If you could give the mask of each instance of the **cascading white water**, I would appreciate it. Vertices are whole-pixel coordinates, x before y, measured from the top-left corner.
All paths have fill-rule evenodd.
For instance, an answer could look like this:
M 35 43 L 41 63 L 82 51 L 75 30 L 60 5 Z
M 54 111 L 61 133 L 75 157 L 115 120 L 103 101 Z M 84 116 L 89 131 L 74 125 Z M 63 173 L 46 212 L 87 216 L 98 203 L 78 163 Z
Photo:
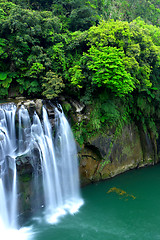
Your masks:
M 45 203 L 46 215 L 47 221 L 52 223 L 57 221 L 58 216 L 65 214 L 66 210 L 72 213 L 76 212 L 83 203 L 82 199 L 80 198 L 79 187 L 79 182 L 76 147 L 72 133 L 68 123 L 65 117 L 63 111 L 62 113 L 55 108 L 56 119 L 55 132 L 57 133 L 56 142 L 56 150 L 55 152 L 54 140 L 52 134 L 52 129 L 48 117 L 46 109 L 43 106 L 43 128 L 36 112 L 33 118 L 33 123 L 31 128 L 32 134 L 32 139 L 35 139 L 37 141 L 40 154 L 42 168 L 43 182 L 44 195 L 45 199 Z
M 62 205 L 62 198 L 60 184 L 59 173 L 57 167 L 55 156 L 54 149 L 53 141 L 51 133 L 51 128 L 45 108 L 43 106 L 43 129 L 40 120 L 36 112 L 33 118 L 33 124 L 31 128 L 32 134 L 32 139 L 36 140 L 40 154 L 42 170 L 43 181 L 43 185 L 45 202 L 46 212 L 51 214 L 51 215 L 55 213 L 56 210 L 59 205 Z
M 72 132 L 68 122 L 61 107 L 59 106 L 61 108 L 60 111 L 56 108 L 55 109 L 56 126 L 55 124 L 56 132 L 56 139 L 55 143 L 56 149 L 56 157 L 59 168 L 61 182 L 61 186 L 63 198 L 64 204 L 65 202 L 65 207 L 72 213 L 76 212 L 79 207 L 83 202 L 80 197 L 80 193 L 79 188 L 80 190 L 78 165 L 77 152 L 76 146 Z
M 79 187 L 79 182 L 77 158 L 76 146 L 74 140 L 71 130 L 62 110 L 60 111 L 55 107 L 55 137 L 53 137 L 52 127 L 49 121 L 46 109 L 43 106 L 42 123 L 36 112 L 34 113 L 32 121 L 31 120 L 27 109 L 23 106 L 17 111 L 15 104 L 0 105 L 0 228 L 11 229 L 18 229 L 17 216 L 18 216 L 17 205 L 17 182 L 16 157 L 18 156 L 25 155 L 29 157 L 34 170 L 35 199 L 37 207 L 44 204 L 45 210 L 44 214 L 48 222 L 53 223 L 57 221 L 59 216 L 66 214 L 68 212 L 72 213 L 76 212 L 83 202 L 80 196 Z M 39 179 L 40 174 L 42 177 L 43 193 L 39 191 L 41 185 Z M 15 121 L 16 115 L 17 113 L 18 129 L 16 132 Z M 44 196 L 44 202 L 38 200 L 40 196 Z M 36 151 L 39 154 L 32 154 Z M 39 156 L 39 161 L 36 157 Z
M 18 132 L 18 153 L 19 155 L 24 154 L 29 151 L 29 148 L 31 136 L 31 123 L 29 114 L 27 109 L 23 108 L 25 107 L 23 106 L 22 105 L 18 112 L 19 129 Z
M 17 203 L 16 199 L 17 195 L 17 176 L 15 160 L 16 140 L 15 126 L 15 122 L 16 106 L 12 104 L 8 104 L 10 105 L 2 105 L 0 108 L 0 205 L 1 203 L 0 212 L 0 220 L 3 225 L 3 227 L 10 228 L 17 228 Z

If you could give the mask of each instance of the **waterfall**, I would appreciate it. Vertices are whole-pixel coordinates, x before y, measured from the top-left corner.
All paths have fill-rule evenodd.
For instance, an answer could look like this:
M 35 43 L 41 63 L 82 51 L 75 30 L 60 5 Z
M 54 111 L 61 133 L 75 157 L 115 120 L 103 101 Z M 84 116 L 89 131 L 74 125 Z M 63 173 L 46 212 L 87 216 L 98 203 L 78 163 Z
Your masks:
M 45 202 L 44 202 L 46 213 L 46 218 L 48 222 L 53 223 L 57 221 L 59 216 L 64 215 L 68 211 L 71 213 L 75 213 L 78 209 L 83 203 L 83 202 L 80 196 L 79 187 L 79 180 L 77 160 L 77 152 L 75 142 L 69 125 L 64 115 L 64 113 L 55 108 L 55 115 L 56 119 L 55 130 L 56 135 L 55 140 L 52 135 L 52 130 L 45 107 L 43 107 L 43 127 L 38 116 L 36 113 L 34 114 L 32 127 L 31 128 L 32 136 L 32 140 L 36 140 L 40 155 L 42 171 L 43 181 L 44 196 Z
M 17 181 L 18 181 L 16 165 L 17 157 L 26 156 L 30 159 L 30 163 L 33 168 L 33 183 L 34 201 L 33 208 L 39 208 L 44 207 L 44 216 L 48 223 L 56 223 L 60 217 L 68 212 L 72 214 L 76 212 L 83 203 L 83 201 L 80 196 L 77 152 L 75 143 L 71 129 L 67 120 L 61 108 L 60 112 L 55 106 L 55 116 L 54 137 L 53 134 L 52 127 L 49 120 L 46 108 L 43 106 L 41 119 L 35 111 L 31 118 L 27 109 L 23 106 L 21 106 L 18 111 L 15 104 L 5 104 L 0 106 L 0 229 L 2 225 L 5 229 L 18 229 L 18 221 L 17 221 L 19 213 L 18 204 L 19 199 L 18 196 Z
M 15 122 L 16 106 L 12 104 L 8 104 L 10 105 L 2 105 L 0 108 L 0 220 L 4 227 L 9 228 L 17 228 L 17 203 L 16 199 L 17 195 L 17 174 L 15 161 L 16 139 L 15 126 Z
M 56 107 L 55 111 L 56 127 L 56 136 L 55 140 L 56 152 L 56 157 L 60 170 L 59 169 L 60 174 L 61 184 L 62 193 L 64 202 L 69 209 L 69 210 L 72 214 L 82 202 L 78 200 L 80 200 L 79 174 L 78 167 L 77 151 L 76 146 L 73 135 L 71 129 L 62 109 L 59 111 Z
M 32 135 L 32 139 L 36 140 L 40 155 L 42 172 L 43 181 L 43 185 L 45 202 L 44 204 L 46 209 L 46 212 L 51 214 L 52 215 L 54 214 L 58 207 L 62 205 L 62 196 L 60 183 L 59 172 L 57 168 L 56 158 L 55 157 L 53 140 L 51 132 L 51 126 L 48 119 L 47 113 L 44 107 L 43 108 L 43 127 L 37 114 L 35 112 L 33 119 L 33 124 L 31 128 Z
M 19 124 L 18 137 L 18 153 L 19 155 L 24 154 L 24 153 L 29 151 L 29 148 L 31 136 L 30 131 L 31 133 L 31 122 L 29 114 L 27 109 L 25 109 L 23 105 L 22 105 L 18 112 L 18 120 Z

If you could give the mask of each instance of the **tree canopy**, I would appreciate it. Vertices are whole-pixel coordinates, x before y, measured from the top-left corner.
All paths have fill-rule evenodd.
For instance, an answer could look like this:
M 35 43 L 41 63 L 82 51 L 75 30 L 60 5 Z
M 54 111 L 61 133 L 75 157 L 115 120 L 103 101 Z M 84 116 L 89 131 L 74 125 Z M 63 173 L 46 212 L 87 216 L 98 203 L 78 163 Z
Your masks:
M 92 127 L 99 129 L 107 123 L 116 122 L 129 117 L 135 121 L 140 122 L 145 126 L 154 128 L 154 125 L 160 113 L 159 105 L 160 93 L 160 24 L 159 20 L 160 8 L 160 1 L 132 0 L 92 0 L 88 1 L 82 0 L 50 0 L 46 1 L 28 0 L 0 0 L 0 99 L 10 96 L 15 97 L 22 94 L 27 97 L 38 97 L 42 96 L 51 99 L 62 94 L 70 95 L 87 104 L 91 104 L 95 106 L 93 113 L 93 120 L 88 123 L 88 130 Z

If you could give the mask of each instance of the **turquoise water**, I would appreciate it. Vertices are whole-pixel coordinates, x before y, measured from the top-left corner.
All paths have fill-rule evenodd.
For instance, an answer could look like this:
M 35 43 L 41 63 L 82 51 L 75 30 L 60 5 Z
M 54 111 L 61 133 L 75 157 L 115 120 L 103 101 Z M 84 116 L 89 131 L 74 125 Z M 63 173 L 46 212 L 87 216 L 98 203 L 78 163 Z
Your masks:
M 32 221 L 32 228 L 35 233 L 32 240 L 80 240 L 78 239 L 88 240 L 156 240 L 160 239 L 160 165 L 156 166 L 137 170 L 133 170 L 106 181 L 90 185 L 82 189 L 82 194 L 85 204 L 80 209 L 78 213 L 74 215 L 66 215 L 60 219 L 60 222 L 55 225 L 49 225 L 43 222 L 40 223 Z M 106 193 L 113 187 L 127 192 L 120 196 L 117 192 Z

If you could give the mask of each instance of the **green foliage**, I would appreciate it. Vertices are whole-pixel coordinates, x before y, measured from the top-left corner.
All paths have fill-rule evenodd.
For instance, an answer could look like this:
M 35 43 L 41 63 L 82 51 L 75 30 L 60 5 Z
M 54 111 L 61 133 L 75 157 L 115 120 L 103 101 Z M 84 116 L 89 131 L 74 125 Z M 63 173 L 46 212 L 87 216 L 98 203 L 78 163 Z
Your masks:
M 125 54 L 125 58 L 123 58 L 123 62 L 125 65 L 127 70 L 131 75 L 134 79 L 134 82 L 138 84 L 141 83 L 140 88 L 149 87 L 152 85 L 150 77 L 151 73 L 156 66 L 159 61 L 159 48 L 155 45 L 150 32 L 145 30 L 144 31 L 144 26 L 142 27 L 135 21 L 131 22 L 130 24 L 126 22 L 114 21 L 106 22 L 102 21 L 102 22 L 98 27 L 94 27 L 90 28 L 88 36 L 88 40 L 90 41 L 91 46 L 94 45 L 98 46 L 100 45 L 104 47 L 109 46 L 116 47 L 120 49 L 123 49 Z
M 121 115 L 119 111 L 118 110 L 117 106 L 110 100 L 106 101 L 101 105 L 101 121 L 102 123 L 106 122 L 111 124 L 113 121 L 116 122 L 120 119 L 120 115 Z
M 0 95 L 0 99 L 2 99 L 6 97 L 7 95 L 8 97 L 8 89 L 4 88 L 1 84 L 0 82 L 0 90 L 1 88 Z
M 75 139 L 79 144 L 81 146 L 83 145 L 86 139 L 86 135 L 91 136 L 89 135 L 88 134 L 88 133 L 86 129 L 85 123 L 82 121 L 79 123 L 75 123 L 72 127 L 72 129 Z
M 8 72 L 0 72 L 0 80 L 3 80 L 1 81 L 6 80 L 8 74 L 6 73 Z
M 140 92 L 136 92 L 134 96 L 134 101 L 130 102 L 130 105 L 132 110 L 131 114 L 133 119 L 137 124 L 142 126 L 145 132 L 148 128 L 157 138 L 157 135 L 158 137 L 156 124 L 158 124 L 158 122 L 157 122 L 160 116 L 160 105 L 159 107 L 160 95 L 159 90 L 155 88 L 151 88 L 150 90 L 147 89 Z
M 140 16 L 143 20 L 149 24 L 151 23 L 152 24 L 160 25 L 159 16 L 160 12 L 159 5 L 159 0 L 150 1 L 144 0 L 118 0 L 115 1 L 111 0 L 107 0 L 109 1 L 105 1 L 103 5 L 103 14 L 104 18 L 108 20 L 109 19 L 121 20 L 122 21 L 126 20 L 129 22 Z
M 58 94 L 62 92 L 62 87 L 63 89 L 65 85 L 64 84 L 61 77 L 58 77 L 58 75 L 51 71 L 47 72 L 45 77 L 43 77 L 43 82 L 42 87 L 43 85 L 44 90 L 42 94 L 48 99 L 52 99 L 58 96 Z
M 1 90 L 0 94 L 0 98 L 2 98 L 8 95 L 8 88 L 9 88 L 12 81 L 12 80 L 16 74 L 12 73 L 14 74 L 7 72 L 0 72 L 0 88 Z
M 125 66 L 123 62 L 123 60 L 124 56 L 125 56 L 123 51 L 114 47 L 99 47 L 91 46 L 91 47 L 88 52 L 87 57 L 90 59 L 87 64 L 90 71 L 91 69 L 93 73 L 92 81 L 95 84 L 99 87 L 106 87 L 110 89 L 117 95 L 122 97 L 130 92 L 132 92 L 135 86 L 132 78 L 130 74 L 125 70 Z
M 64 29 L 68 29 L 71 31 L 75 31 L 79 30 L 83 31 L 88 29 L 93 25 L 94 25 L 96 21 L 98 21 L 99 18 L 97 9 L 94 4 L 90 3 L 93 1 L 89 1 L 81 0 L 82 1 L 76 0 L 53 0 L 52 8 L 55 15 L 57 15 L 61 20 L 63 24 Z
M 106 0 L 108 1 L 100 0 L 92 0 L 88 1 L 82 0 L 46 0 L 48 1 L 42 0 L 10 0 L 10 1 L 24 8 L 26 8 L 43 11 L 43 10 L 47 10 L 47 11 L 52 9 L 55 15 L 59 17 L 63 23 L 64 29 L 76 30 L 77 28 L 82 29 L 87 29 L 97 21 L 97 23 L 101 16 L 106 20 L 111 19 L 125 21 L 123 20 L 131 21 L 136 18 L 140 16 L 143 20 L 150 24 L 151 23 L 155 25 L 160 25 L 159 16 L 160 12 L 159 5 L 159 0 L 150 1 L 144 0 Z
M 84 77 L 83 73 L 82 75 L 82 70 L 80 66 L 79 65 L 75 65 L 69 69 L 69 73 L 71 74 L 71 80 L 72 84 L 78 86 L 76 87 L 81 88 L 82 86 L 78 84 L 81 83 L 83 81 Z
M 4 18 L 0 22 L 0 72 L 7 72 L 11 74 L 16 72 L 17 76 L 11 79 L 14 80 L 14 84 L 12 84 L 12 87 L 18 87 L 19 92 L 27 95 L 36 96 L 42 92 L 42 76 L 44 76 L 46 72 L 50 70 L 52 66 L 52 61 L 47 52 L 47 43 L 49 46 L 56 31 L 58 33 L 61 27 L 58 18 L 53 15 L 52 12 L 44 12 L 34 11 L 23 9 L 16 5 L 7 1 L 1 1 L 0 6 L 4 13 Z M 10 83 L 8 78 L 5 87 L 9 89 Z M 8 93 L 8 89 L 4 92 Z M 4 87 L 4 80 L 2 87 Z
M 36 78 L 42 73 L 45 68 L 44 68 L 43 64 L 36 62 L 38 63 L 33 63 L 31 67 L 26 73 L 26 75 L 27 77 Z
M 65 102 L 63 102 L 62 105 L 64 112 L 68 113 L 71 109 L 72 108 L 70 104 L 71 103 Z
M 82 144 L 90 136 L 102 131 L 107 127 L 116 126 L 117 134 L 125 123 L 129 120 L 133 119 L 137 124 L 142 125 L 144 129 L 150 129 L 156 134 L 156 125 L 160 116 L 160 110 L 159 106 L 160 96 L 160 43 L 159 0 L 152 1 L 142 0 L 140 2 L 137 0 L 91 0 L 87 1 L 83 0 L 50 0 L 46 1 L 42 0 L 0 0 L 0 98 L 7 97 L 9 92 L 15 88 L 21 94 L 32 97 L 41 97 L 42 93 L 46 97 L 50 99 L 58 96 L 62 91 L 66 94 L 76 97 L 79 101 L 84 102 L 91 111 L 90 119 L 87 119 L 74 128 L 78 138 Z M 69 112 L 70 107 L 65 110 Z
M 75 86 L 80 89 L 79 92 L 80 95 L 86 94 L 90 91 L 93 95 L 97 91 L 97 87 L 101 89 L 105 88 L 111 91 L 116 96 L 125 96 L 131 93 L 137 88 L 140 90 L 149 88 L 153 85 L 152 76 L 157 80 L 158 74 L 160 54 L 159 47 L 154 43 L 153 34 L 149 28 L 145 27 L 145 23 L 141 20 L 130 22 L 112 21 L 107 22 L 103 21 L 97 26 L 91 27 L 88 31 L 88 37 L 85 37 L 85 42 L 87 39 L 89 44 L 83 45 L 84 50 L 83 53 L 75 55 L 73 62 L 68 71 L 68 78 L 71 84 L 71 87 Z M 80 98 L 85 100 L 85 96 Z
M 98 134 L 102 134 L 115 128 L 113 141 L 115 141 L 121 132 L 124 125 L 128 124 L 131 120 L 129 105 L 128 100 L 124 98 L 122 98 L 112 97 L 114 96 L 106 91 L 102 92 L 98 94 L 98 92 L 91 100 L 91 104 L 84 114 L 90 113 L 87 117 L 80 122 L 76 123 L 73 124 L 72 128 L 77 142 L 81 145 L 88 141 L 93 137 Z

